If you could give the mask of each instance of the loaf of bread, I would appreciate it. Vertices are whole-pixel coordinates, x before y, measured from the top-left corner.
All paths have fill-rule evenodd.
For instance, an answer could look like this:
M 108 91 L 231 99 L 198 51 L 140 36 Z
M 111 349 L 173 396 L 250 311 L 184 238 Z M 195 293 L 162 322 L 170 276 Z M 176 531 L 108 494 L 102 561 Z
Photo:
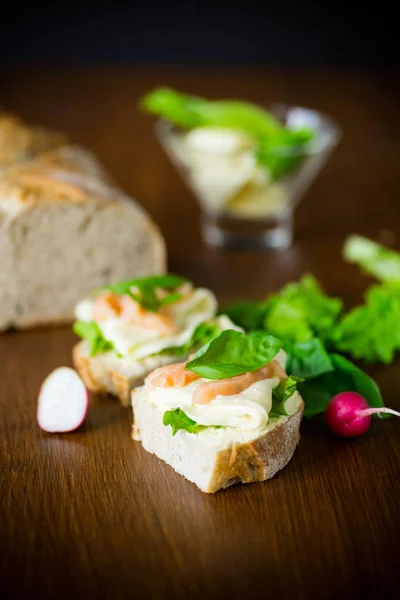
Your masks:
M 45 152 L 59 147 L 67 143 L 67 137 L 62 133 L 50 130 L 40 127 L 32 127 L 26 124 L 19 118 L 0 109 L 0 172 L 4 169 L 17 162 L 31 159 Z
M 123 279 L 164 272 L 166 264 L 165 245 L 161 234 L 144 209 L 118 189 L 92 154 L 83 148 L 72 146 L 63 146 L 29 160 L 23 160 L 5 168 L 0 175 L 0 331 L 10 327 L 23 328 L 37 325 L 72 321 L 74 314 L 74 307 L 80 298 L 95 288 Z M 22 154 L 26 153 L 29 144 L 25 144 Z

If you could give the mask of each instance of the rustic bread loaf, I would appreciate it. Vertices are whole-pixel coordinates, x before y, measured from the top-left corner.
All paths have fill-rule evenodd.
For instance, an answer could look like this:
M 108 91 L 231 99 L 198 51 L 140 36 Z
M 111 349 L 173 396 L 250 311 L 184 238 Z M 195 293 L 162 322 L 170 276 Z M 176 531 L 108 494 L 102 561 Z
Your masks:
M 161 234 L 144 209 L 118 189 L 92 154 L 80 147 L 64 146 L 30 161 L 22 162 L 4 170 L 0 177 L 0 330 L 13 326 L 19 328 L 72 320 L 75 306 L 78 300 L 97 287 L 128 278 L 164 272 L 166 259 L 165 245 Z
M 19 118 L 0 109 L 0 171 L 17 162 L 31 159 L 43 153 L 64 145 L 67 141 L 66 137 L 63 133 L 57 132 L 40 127 L 31 127 L 22 122 Z

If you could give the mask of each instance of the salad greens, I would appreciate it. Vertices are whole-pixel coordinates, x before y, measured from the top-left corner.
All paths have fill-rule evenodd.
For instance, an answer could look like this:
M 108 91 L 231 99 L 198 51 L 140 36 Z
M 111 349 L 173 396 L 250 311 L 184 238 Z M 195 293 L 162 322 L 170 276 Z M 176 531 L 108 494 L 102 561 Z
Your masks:
M 290 283 L 279 292 L 260 302 L 239 302 L 229 305 L 224 312 L 237 324 L 248 330 L 262 330 L 282 340 L 284 349 L 288 353 L 287 370 L 289 375 L 304 378 L 297 386 L 305 401 L 305 416 L 312 416 L 324 412 L 328 402 L 336 394 L 346 391 L 355 391 L 365 397 L 371 407 L 379 408 L 384 406 L 378 386 L 370 377 L 348 359 L 336 352 L 343 352 L 354 358 L 372 362 L 390 363 L 400 348 L 400 253 L 396 252 L 360 236 L 350 236 L 345 244 L 343 252 L 345 259 L 360 266 L 363 271 L 381 281 L 367 290 L 364 304 L 343 314 L 341 299 L 327 297 L 312 275 L 306 275 L 297 283 Z
M 281 341 L 263 332 L 252 332 L 247 335 L 234 330 L 226 330 L 202 347 L 186 365 L 186 369 L 190 370 L 205 378 L 212 379 L 220 379 L 233 377 L 248 372 L 254 371 L 264 366 L 274 358 L 282 347 Z
M 344 257 L 347 261 L 359 265 L 364 272 L 375 277 L 382 282 L 400 284 L 400 254 L 366 238 L 356 235 L 351 235 L 346 241 L 343 252 Z
M 314 378 L 334 370 L 331 358 L 329 355 L 322 342 L 319 338 L 314 338 L 304 342 L 299 342 L 285 348 L 288 352 L 287 372 L 296 377 L 307 379 Z
M 331 354 L 330 356 L 333 366 L 333 370 L 312 379 L 307 380 L 298 384 L 298 389 L 304 400 L 305 404 L 304 417 L 311 417 L 324 412 L 329 401 L 337 394 L 347 391 L 355 391 L 364 397 L 371 407 L 380 407 L 384 406 L 380 391 L 375 381 L 350 361 L 344 357 L 338 354 Z
M 234 129 L 243 131 L 253 138 L 258 162 L 270 170 L 272 178 L 275 179 L 294 170 L 304 158 L 307 144 L 315 137 L 315 132 L 312 128 L 290 129 L 285 127 L 269 112 L 250 102 L 234 100 L 219 100 L 211 101 L 195 96 L 183 94 L 168 88 L 156 88 L 141 100 L 141 107 L 148 112 L 167 120 L 174 125 L 186 129 L 190 129 L 198 127 L 214 127 Z
M 389 363 L 393 360 L 395 352 L 400 350 L 400 291 L 382 285 L 372 287 L 367 291 L 364 305 L 355 308 L 345 315 L 334 329 L 332 335 L 332 342 L 338 350 L 351 354 L 354 358 L 363 359 L 368 362 L 376 362 Z
M 152 276 L 140 278 L 119 282 L 97 291 L 99 292 L 108 290 L 118 295 L 128 294 L 133 298 L 144 308 L 152 312 L 157 312 L 161 307 L 171 303 L 176 302 L 182 298 L 182 294 L 176 292 L 176 288 L 189 281 L 186 278 L 171 274 L 166 275 Z M 170 293 L 161 298 L 157 295 L 157 291 L 161 289 Z
M 317 335 L 323 339 L 328 335 L 342 308 L 342 303 L 339 299 L 326 296 L 317 282 L 312 275 L 305 275 L 296 283 L 289 283 L 277 294 L 272 295 L 266 300 L 259 303 L 243 302 L 234 303 L 227 306 L 223 312 L 229 316 L 236 324 L 246 329 L 264 329 L 287 343 L 293 343 L 310 340 Z
M 97 324 L 93 321 L 87 322 L 78 320 L 73 325 L 73 330 L 76 335 L 88 341 L 89 345 L 90 356 L 93 356 L 97 354 L 110 351 L 114 349 L 114 345 L 110 341 L 106 340 Z
M 271 409 L 269 413 L 269 418 L 277 418 L 282 415 L 289 416 L 285 408 L 285 402 L 294 394 L 297 389 L 297 386 L 300 380 L 297 378 L 290 376 L 286 380 L 281 382 L 272 392 L 272 405 Z
M 176 434 L 178 430 L 183 429 L 190 433 L 196 433 L 196 434 L 205 429 L 205 426 L 197 424 L 194 420 L 190 419 L 182 409 L 177 408 L 165 412 L 163 418 L 163 425 L 167 426 L 171 425 L 172 429 L 172 435 Z

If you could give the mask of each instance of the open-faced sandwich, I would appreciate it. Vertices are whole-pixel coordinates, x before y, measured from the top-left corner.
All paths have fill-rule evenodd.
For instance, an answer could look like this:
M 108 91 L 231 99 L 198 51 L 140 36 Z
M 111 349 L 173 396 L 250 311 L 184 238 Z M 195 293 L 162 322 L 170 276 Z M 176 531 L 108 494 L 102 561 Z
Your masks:
M 205 492 L 214 492 L 238 482 L 248 483 L 271 478 L 290 461 L 299 440 L 299 428 L 303 413 L 303 401 L 296 388 L 296 380 L 287 376 L 285 369 L 286 355 L 279 340 L 260 331 L 246 335 L 233 329 L 223 332 L 203 346 L 188 362 L 161 367 L 148 376 L 143 386 L 132 392 L 132 401 L 134 412 L 133 439 L 140 440 L 144 448 L 162 459 Z
M 81 301 L 76 308 L 74 330 L 83 340 L 74 347 L 73 358 L 75 366 L 90 390 L 115 394 L 125 406 L 130 404 L 130 392 L 132 388 L 143 383 L 144 378 L 156 368 L 187 359 L 188 355 L 224 330 L 237 327 L 225 315 L 217 316 L 217 300 L 210 290 L 196 287 L 183 277 L 169 274 L 161 276 L 153 276 L 121 282 L 99 290 L 90 297 Z

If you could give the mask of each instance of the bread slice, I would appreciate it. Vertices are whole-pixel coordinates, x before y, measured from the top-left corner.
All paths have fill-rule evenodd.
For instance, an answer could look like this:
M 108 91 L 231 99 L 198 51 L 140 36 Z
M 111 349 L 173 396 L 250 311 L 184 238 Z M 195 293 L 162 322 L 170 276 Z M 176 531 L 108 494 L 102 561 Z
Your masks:
M 166 264 L 165 244 L 160 232 L 143 208 L 117 188 L 114 183 L 91 153 L 79 147 L 65 146 L 29 162 L 24 162 L 5 170 L 0 178 L 0 331 L 11 327 L 24 328 L 36 325 L 72 321 L 76 303 L 93 289 L 121 280 L 164 272 Z
M 304 403 L 297 391 L 293 396 L 294 413 L 287 417 L 282 416 L 277 419 L 272 419 L 262 430 L 240 430 L 233 428 L 217 428 L 209 427 L 195 434 L 180 429 L 173 437 L 171 427 L 163 425 L 163 412 L 147 400 L 145 386 L 132 392 L 132 403 L 134 411 L 133 439 L 141 441 L 142 445 L 147 451 L 156 455 L 205 492 L 212 493 L 239 482 L 248 483 L 270 479 L 289 462 L 299 441 L 299 429 L 303 413 Z
M 67 137 L 62 133 L 39 127 L 32 127 L 25 124 L 19 117 L 0 110 L 0 171 L 7 168 L 17 162 L 29 160 L 43 153 L 59 147 L 67 143 Z
M 90 356 L 88 343 L 84 339 L 74 346 L 72 355 L 74 365 L 89 391 L 117 396 L 123 406 L 130 406 L 132 389 L 141 385 L 148 374 L 157 368 L 177 361 L 177 357 L 168 355 L 150 356 L 138 361 L 127 358 L 120 358 L 111 354 L 101 354 Z

